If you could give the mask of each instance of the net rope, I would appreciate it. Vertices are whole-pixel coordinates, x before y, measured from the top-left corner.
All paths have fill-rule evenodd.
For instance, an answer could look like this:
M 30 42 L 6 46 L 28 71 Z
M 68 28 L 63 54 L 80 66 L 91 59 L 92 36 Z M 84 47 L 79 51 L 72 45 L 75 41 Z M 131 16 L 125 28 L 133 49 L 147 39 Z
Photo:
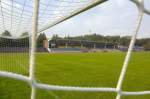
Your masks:
M 22 34 L 20 33 L 27 32 L 31 33 L 31 28 L 33 13 L 33 0 L 0 0 L 0 9 L 1 7 L 0 16 L 0 25 L 2 29 L 1 29 L 0 33 L 4 32 L 6 30 L 10 31 L 13 35 L 14 36 L 18 36 Z M 40 31 L 42 28 L 42 32 L 44 30 L 43 27 L 45 27 L 51 23 L 55 22 L 65 16 L 69 15 L 76 10 L 83 8 L 83 7 L 93 3 L 97 1 L 101 1 L 102 2 L 106 0 L 75 0 L 77 1 L 71 0 L 40 0 L 39 7 L 39 8 L 38 27 Z M 50 21 L 47 21 L 48 20 Z
M 54 3 L 49 3 L 47 4 L 41 1 L 37 0 L 31 1 L 33 0 L 26 0 L 22 3 L 17 0 L 0 0 L 0 16 L 1 14 L 0 20 L 1 30 L 0 32 L 7 30 L 11 31 L 13 33 L 18 33 L 26 31 L 31 32 L 30 36 L 29 37 L 31 36 L 31 45 L 29 49 L 31 49 L 30 54 L 30 63 L 27 65 L 30 65 L 29 72 L 29 76 L 24 75 L 15 73 L 12 72 L 14 71 L 0 71 L 0 76 L 3 77 L 7 77 L 19 80 L 26 82 L 30 85 L 31 85 L 32 90 L 31 95 L 31 99 L 35 99 L 36 97 L 36 89 L 52 90 L 73 91 L 95 92 L 116 92 L 117 94 L 116 99 L 121 99 L 122 94 L 123 95 L 143 95 L 150 94 L 150 91 L 143 91 L 133 92 L 123 91 L 122 88 L 122 84 L 124 80 L 129 62 L 131 57 L 132 52 L 138 32 L 139 31 L 142 20 L 142 18 L 144 14 L 149 14 L 150 16 L 150 11 L 144 7 L 144 0 L 132 0 L 132 3 L 133 2 L 137 5 L 139 14 L 138 15 L 137 22 L 134 33 L 133 33 L 129 48 L 123 65 L 122 68 L 120 76 L 118 80 L 118 84 L 117 84 L 116 88 L 104 87 L 83 87 L 65 86 L 53 85 L 45 84 L 37 82 L 35 76 L 34 77 L 35 67 L 35 55 L 36 41 L 37 33 L 45 30 L 68 19 L 72 17 L 97 5 L 103 1 L 99 0 L 86 0 L 80 1 L 56 0 L 54 1 L 59 3 L 52 4 Z M 16 39 L 18 38 L 11 37 L 7 37 L 1 36 L 1 38 L 10 39 Z M 21 5 L 23 9 L 20 9 L 15 5 Z M 16 16 L 18 16 L 19 14 L 20 16 L 19 20 L 17 20 Z M 47 18 L 49 18 L 50 22 L 46 22 Z M 57 10 L 53 9 L 57 6 Z M 1 62 L 3 62 L 3 58 L 1 58 Z M 20 62 L 16 64 L 22 64 L 22 62 Z M 33 11 L 30 11 L 32 7 Z M 19 10 L 21 12 L 16 12 Z M 48 8 L 50 5 L 50 9 Z M 8 6 L 8 8 L 5 7 Z M 4 55 L 1 56 L 4 57 Z M 14 57 L 12 54 L 11 57 L 13 56 Z M 13 60 L 10 61 L 13 62 Z

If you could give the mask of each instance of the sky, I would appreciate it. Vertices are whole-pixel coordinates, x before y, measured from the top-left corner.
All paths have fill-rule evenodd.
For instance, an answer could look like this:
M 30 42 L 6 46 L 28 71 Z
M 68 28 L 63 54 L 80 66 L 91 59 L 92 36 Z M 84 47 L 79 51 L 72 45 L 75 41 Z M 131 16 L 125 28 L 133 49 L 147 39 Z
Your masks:
M 112 35 L 123 36 L 129 36 L 133 34 L 135 30 L 136 20 L 138 15 L 138 11 L 136 5 L 129 0 L 108 0 L 108 1 L 101 4 L 87 11 L 65 21 L 43 32 L 47 33 L 46 34 L 48 38 L 51 38 L 53 34 L 57 34 L 62 37 L 69 36 L 79 36 L 89 34 L 98 34 L 108 36 Z M 20 36 L 23 32 L 27 31 L 31 32 L 32 26 L 33 0 L 12 0 L 1 0 L 0 21 L 0 33 L 5 30 L 9 30 L 13 36 Z M 78 8 L 90 3 L 91 0 L 40 0 L 39 21 L 39 29 L 48 24 L 48 23 L 52 23 L 56 21 L 61 17 L 66 15 L 70 12 L 73 11 Z M 148 15 L 144 14 L 144 15 L 141 27 L 138 36 L 139 38 L 143 38 L 150 37 L 150 15 Z M 145 0 L 145 7 L 150 10 L 150 0 Z M 64 1 L 69 1 L 73 3 L 66 2 L 62 2 Z M 80 3 L 74 3 L 76 2 L 82 2 Z M 71 6 L 69 7 L 64 7 L 66 6 Z
M 102 35 L 110 35 L 129 36 L 133 34 L 135 30 L 136 21 L 138 13 L 137 6 L 130 1 L 128 0 L 110 0 L 106 2 L 83 13 L 53 27 L 46 31 L 45 31 L 47 36 L 50 38 L 53 34 L 57 34 L 62 37 L 68 36 L 76 36 L 88 34 L 92 34 L 94 33 Z M 145 14 L 143 18 L 143 19 L 140 30 L 138 36 L 139 38 L 143 38 L 150 37 L 150 16 Z M 145 6 L 148 10 L 150 7 L 150 0 L 145 0 Z

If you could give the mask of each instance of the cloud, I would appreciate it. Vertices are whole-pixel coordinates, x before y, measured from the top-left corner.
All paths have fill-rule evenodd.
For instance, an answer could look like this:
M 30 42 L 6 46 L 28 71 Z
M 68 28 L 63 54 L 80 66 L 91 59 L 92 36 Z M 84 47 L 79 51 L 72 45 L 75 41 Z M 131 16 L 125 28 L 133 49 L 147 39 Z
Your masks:
M 69 19 L 69 20 L 54 27 L 47 32 L 47 35 L 51 37 L 53 33 L 54 34 L 57 34 L 61 36 L 68 35 L 73 35 L 71 36 L 79 35 L 90 34 L 89 30 L 93 31 L 91 33 L 95 33 L 103 35 L 132 35 L 133 32 L 135 28 L 137 15 L 137 9 L 131 1 L 125 0 L 111 0 L 82 14 L 73 18 Z M 147 23 L 146 27 L 141 31 L 139 32 L 148 32 L 149 30 L 148 25 L 149 27 L 150 23 Z M 149 17 L 144 20 L 150 20 L 150 17 L 148 16 Z M 138 36 L 142 37 L 145 35 L 140 35 Z M 142 23 L 145 24 L 145 21 Z M 149 36 L 150 38 L 150 35 Z
M 113 2 L 116 2 L 117 6 L 118 6 L 122 7 L 127 5 L 129 1 L 130 0 L 113 0 Z
M 134 30 L 136 22 L 137 14 L 137 9 L 136 7 L 131 1 L 127 0 L 110 0 L 98 6 L 68 20 L 46 31 L 46 33 L 50 38 L 53 34 L 57 34 L 62 36 L 69 35 L 74 35 L 72 36 L 78 35 L 82 35 L 91 33 L 95 33 L 105 35 L 131 35 Z M 44 13 L 46 14 L 42 14 L 42 11 L 40 12 L 41 16 L 39 17 L 47 17 L 45 16 L 51 17 L 47 14 L 55 14 L 50 16 L 55 18 L 40 18 L 39 22 L 40 21 L 46 22 L 44 23 L 41 22 L 40 27 L 44 25 L 49 22 L 49 20 L 52 22 L 58 20 L 57 15 L 64 16 L 64 12 L 67 13 L 72 10 L 76 9 L 76 7 L 71 9 L 68 7 L 60 7 L 61 6 L 66 6 L 71 4 L 64 2 L 55 2 L 53 0 L 48 3 L 50 4 L 58 5 L 60 6 L 58 7 L 48 6 L 47 10 L 49 10 Z M 13 29 L 14 35 L 18 35 L 18 33 L 16 32 L 22 33 L 20 32 L 26 30 L 31 29 L 31 24 L 28 24 L 27 25 L 27 21 L 29 21 L 28 23 L 30 23 L 31 19 L 28 19 L 32 17 L 30 16 L 29 18 L 26 16 L 23 17 L 23 22 L 20 26 L 22 27 L 20 29 L 21 31 L 16 31 L 18 24 L 17 24 L 21 19 L 17 13 L 20 11 L 22 11 L 22 6 L 16 3 L 14 3 L 15 7 L 19 8 L 19 11 L 16 9 L 14 9 L 13 24 Z M 145 32 L 146 34 L 141 35 L 141 33 L 140 34 L 139 36 L 145 36 L 149 35 L 148 32 L 150 31 L 148 26 L 150 26 L 150 16 L 146 15 L 148 16 L 144 16 L 144 18 L 142 26 L 140 32 Z M 7 29 L 10 29 L 10 20 L 12 18 L 7 18 L 6 20 L 5 18 L 5 23 L 9 23 L 6 26 Z M 25 16 L 27 14 L 32 14 L 32 8 L 26 6 L 25 9 L 31 11 L 30 13 L 24 12 Z M 3 4 L 3 8 L 4 7 L 11 11 L 11 6 L 8 6 Z M 2 0 L 2 1 L 11 5 L 11 2 L 8 0 Z M 27 0 L 27 5 L 28 3 L 31 7 L 33 2 L 30 1 L 30 0 Z M 47 0 L 41 0 L 42 3 L 47 4 Z M 19 2 L 23 5 L 23 1 L 17 0 L 13 0 Z M 41 5 L 41 9 L 45 9 L 45 7 Z M 1 22 L 0 24 L 2 28 L 2 20 L 0 18 Z M 11 13 L 12 12 L 7 12 L 6 14 L 8 17 L 7 13 Z M 23 27 L 28 26 L 27 29 Z M 90 29 L 93 32 L 89 32 Z M 53 11 L 49 11 L 51 10 L 55 10 Z M 64 11 L 67 10 L 66 12 Z

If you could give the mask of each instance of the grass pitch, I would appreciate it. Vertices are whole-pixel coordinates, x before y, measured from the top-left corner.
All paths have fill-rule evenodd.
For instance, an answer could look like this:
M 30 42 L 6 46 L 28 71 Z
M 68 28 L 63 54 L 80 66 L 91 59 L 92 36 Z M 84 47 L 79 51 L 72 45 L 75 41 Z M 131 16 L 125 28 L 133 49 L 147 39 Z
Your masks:
M 96 87 L 116 87 L 119 76 L 123 62 L 125 57 L 125 53 L 119 52 L 111 52 L 105 53 L 102 52 L 98 53 L 55 53 L 51 54 L 43 53 L 38 53 L 36 56 L 36 78 L 38 82 L 49 84 L 58 85 L 73 86 Z M 128 69 L 123 86 L 123 91 L 139 91 L 150 90 L 150 52 L 135 52 L 132 56 Z M 93 99 L 115 99 L 116 93 L 94 92 L 76 92 L 52 91 L 38 90 L 37 88 L 37 99 Z M 30 99 L 30 86 L 23 82 L 15 80 L 8 78 L 4 78 L 0 77 L 0 99 Z M 0 69 L 4 71 L 10 71 L 29 76 L 28 75 L 28 54 L 14 53 L 13 55 L 10 53 L 0 54 Z M 150 99 L 150 95 L 144 95 L 142 96 L 123 96 L 122 99 Z

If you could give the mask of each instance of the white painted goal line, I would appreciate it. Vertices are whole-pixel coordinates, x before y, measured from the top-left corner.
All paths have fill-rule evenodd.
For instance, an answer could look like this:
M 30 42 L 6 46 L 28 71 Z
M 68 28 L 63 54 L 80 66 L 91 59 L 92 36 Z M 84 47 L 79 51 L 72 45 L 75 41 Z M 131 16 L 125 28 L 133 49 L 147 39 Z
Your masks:
M 120 99 L 122 95 L 143 95 L 150 94 L 150 91 L 139 91 L 135 92 L 123 91 L 122 88 L 122 84 L 125 76 L 129 61 L 130 61 L 131 54 L 134 46 L 137 35 L 141 24 L 143 15 L 144 13 L 149 14 L 150 14 L 150 12 L 149 10 L 144 8 L 144 0 L 131 0 L 137 5 L 139 12 L 139 14 L 137 20 L 136 28 L 131 40 L 129 48 L 123 65 L 121 73 L 119 78 L 118 83 L 116 88 L 104 87 L 78 87 L 64 86 L 52 85 L 40 83 L 36 82 L 34 73 L 35 71 L 35 54 L 36 38 L 38 31 L 38 18 L 39 4 L 39 0 L 34 0 L 34 12 L 32 24 L 31 46 L 30 59 L 30 72 L 29 70 L 30 75 L 29 77 L 21 75 L 22 74 L 17 74 L 8 72 L 0 71 L 0 76 L 5 77 L 11 78 L 26 82 L 32 87 L 31 95 L 31 99 L 35 99 L 36 97 L 36 89 L 54 90 L 65 91 L 76 91 L 93 92 L 116 92 L 117 94 L 117 95 L 116 99 Z M 80 14 L 78 13 L 62 18 L 62 20 L 56 21 L 56 24 L 54 21 L 53 25 L 51 24 L 45 28 L 42 30 L 44 30 L 62 22 L 63 21 L 72 17 L 75 15 Z M 96 6 L 94 5 L 95 6 L 90 6 L 92 7 Z M 100 0 L 96 0 L 98 1 Z M 86 8 L 85 10 L 87 10 Z

